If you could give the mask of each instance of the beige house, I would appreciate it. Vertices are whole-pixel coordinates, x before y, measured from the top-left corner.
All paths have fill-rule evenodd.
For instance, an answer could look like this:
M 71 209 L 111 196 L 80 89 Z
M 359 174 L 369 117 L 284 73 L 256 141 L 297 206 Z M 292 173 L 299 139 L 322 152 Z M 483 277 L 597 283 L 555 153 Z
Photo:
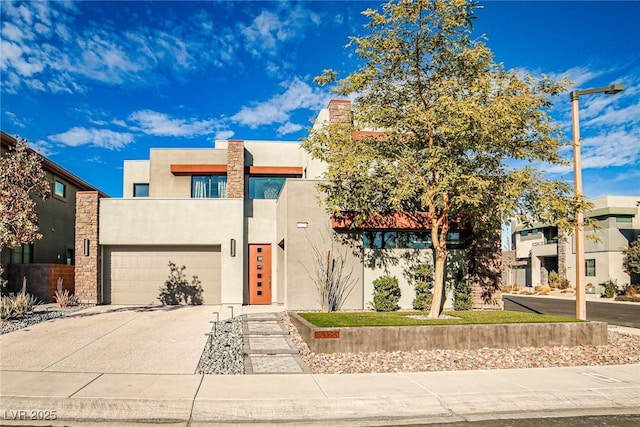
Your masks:
M 592 200 L 594 207 L 584 215 L 596 220 L 600 230 L 587 230 L 586 235 L 590 234 L 598 239 L 585 239 L 585 283 L 599 284 L 608 280 L 616 280 L 620 286 L 630 283 L 631 277 L 622 270 L 623 250 L 628 247 L 629 243 L 640 237 L 640 196 L 606 196 Z M 575 285 L 575 249 L 573 236 L 558 239 L 558 229 L 541 223 L 526 227 L 513 222 L 512 229 L 513 261 L 504 267 L 509 270 L 504 281 L 511 285 L 515 283 L 526 286 L 544 285 L 548 283 L 548 274 L 553 271 L 566 278 Z
M 343 309 L 364 309 L 372 299 L 373 280 L 386 272 L 363 262 L 370 251 L 384 247 L 400 252 L 418 249 L 426 259 L 431 256 L 427 231 L 411 225 L 388 226 L 366 230 L 349 230 L 350 235 L 361 244 L 351 247 L 334 239 L 338 234 L 347 232 L 334 222 L 325 210 L 317 184 L 327 166 L 310 157 L 301 147 L 299 142 L 231 140 L 216 142 L 211 149 L 151 149 L 148 160 L 124 162 L 123 199 L 101 199 L 97 193 L 84 193 L 80 204 L 75 247 L 87 249 L 77 262 L 76 289 L 83 300 L 114 304 L 158 304 L 159 289 L 169 274 L 168 261 L 186 266 L 186 276 L 197 275 L 202 282 L 205 304 L 245 305 L 250 304 L 276 304 L 291 309 L 320 309 L 320 304 L 314 278 L 318 253 L 324 258 L 328 251 L 345 262 L 346 271 L 351 274 L 353 287 L 344 304 Z M 350 102 L 333 101 L 320 113 L 318 121 L 350 119 Z M 388 268 L 388 272 L 400 280 L 402 292 L 401 307 L 410 308 L 415 294 L 402 272 L 406 266 L 401 263 Z M 460 258 L 465 243 L 463 231 L 451 234 L 451 246 L 454 258 Z M 494 295 L 494 300 L 480 305 L 501 307 L 501 297 Z

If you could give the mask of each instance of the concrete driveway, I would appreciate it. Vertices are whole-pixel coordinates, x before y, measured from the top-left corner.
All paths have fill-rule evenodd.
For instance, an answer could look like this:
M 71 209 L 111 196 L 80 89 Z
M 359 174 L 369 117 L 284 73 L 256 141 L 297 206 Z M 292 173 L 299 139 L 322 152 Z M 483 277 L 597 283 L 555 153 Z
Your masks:
M 0 336 L 0 370 L 103 373 L 194 374 L 207 339 L 205 334 L 211 330 L 210 321 L 216 319 L 212 312 L 220 308 L 215 306 L 98 306 L 82 310 L 70 316 L 51 320 Z

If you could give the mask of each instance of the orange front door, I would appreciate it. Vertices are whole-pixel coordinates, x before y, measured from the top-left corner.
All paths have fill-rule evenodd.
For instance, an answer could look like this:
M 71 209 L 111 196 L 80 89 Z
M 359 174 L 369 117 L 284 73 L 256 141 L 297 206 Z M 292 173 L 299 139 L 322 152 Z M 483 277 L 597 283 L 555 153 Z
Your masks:
M 271 304 L 271 244 L 249 244 L 249 304 Z

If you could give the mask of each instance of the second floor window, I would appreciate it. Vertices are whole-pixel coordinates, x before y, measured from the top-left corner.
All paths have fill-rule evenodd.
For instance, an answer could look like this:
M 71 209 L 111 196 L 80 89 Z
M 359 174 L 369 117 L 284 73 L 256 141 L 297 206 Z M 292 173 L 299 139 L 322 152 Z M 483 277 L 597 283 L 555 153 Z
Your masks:
M 214 175 L 208 176 L 198 176 L 194 175 L 192 178 L 192 183 L 191 198 L 227 198 L 227 177 L 225 176 Z
M 56 179 L 55 181 L 54 179 L 54 194 L 59 197 L 64 198 L 66 197 L 66 185 L 62 182 Z
M 134 183 L 133 186 L 133 197 L 149 197 L 149 184 L 147 183 Z

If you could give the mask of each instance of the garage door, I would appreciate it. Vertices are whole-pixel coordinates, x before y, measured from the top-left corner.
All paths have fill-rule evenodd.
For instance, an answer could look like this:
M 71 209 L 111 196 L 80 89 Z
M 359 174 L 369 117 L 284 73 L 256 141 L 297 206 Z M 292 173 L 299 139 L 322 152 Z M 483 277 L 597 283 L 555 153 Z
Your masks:
M 163 286 L 169 275 L 169 260 L 179 266 L 187 266 L 184 272 L 190 284 L 194 274 L 202 281 L 204 304 L 220 304 L 220 245 L 217 246 L 114 246 L 105 248 L 104 255 L 104 283 L 103 297 L 105 303 L 116 304 L 159 304 L 159 288 Z

